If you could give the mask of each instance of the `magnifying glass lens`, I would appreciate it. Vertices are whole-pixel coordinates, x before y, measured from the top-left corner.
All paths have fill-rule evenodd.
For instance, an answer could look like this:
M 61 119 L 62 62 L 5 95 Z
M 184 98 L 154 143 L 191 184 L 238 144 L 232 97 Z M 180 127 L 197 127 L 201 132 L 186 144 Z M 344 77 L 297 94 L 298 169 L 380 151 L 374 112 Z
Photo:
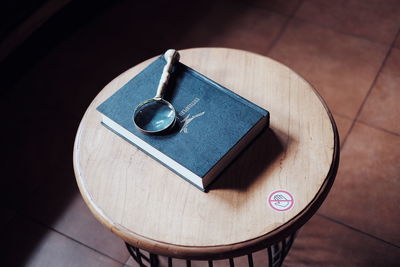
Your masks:
M 161 101 L 151 101 L 146 103 L 139 107 L 134 116 L 134 120 L 137 126 L 143 130 L 149 132 L 158 132 L 166 129 L 172 125 L 175 119 L 175 112 L 168 104 Z

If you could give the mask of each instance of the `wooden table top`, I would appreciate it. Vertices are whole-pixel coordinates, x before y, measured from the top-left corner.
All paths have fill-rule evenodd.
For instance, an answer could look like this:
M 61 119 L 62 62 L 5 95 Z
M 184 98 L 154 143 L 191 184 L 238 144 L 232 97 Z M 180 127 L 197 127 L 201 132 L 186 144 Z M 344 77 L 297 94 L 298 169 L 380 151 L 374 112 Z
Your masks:
M 208 193 L 202 192 L 100 124 L 101 116 L 95 108 L 150 63 L 154 58 L 141 63 L 125 72 L 113 80 L 101 91 L 88 108 L 80 124 L 74 145 L 74 166 L 77 182 L 84 200 L 97 219 L 112 231 L 130 244 L 158 254 L 176 257 L 199 259 L 223 258 L 251 252 L 282 238 L 296 230 L 312 216 L 325 198 L 333 182 L 337 170 L 339 158 L 339 140 L 337 130 L 331 114 L 326 106 L 309 83 L 289 68 L 269 58 L 239 50 L 220 48 L 196 48 L 180 51 L 182 62 L 242 96 L 270 111 L 270 129 L 261 134 L 223 173 L 211 187 Z M 284 195 L 288 201 L 278 202 L 271 193 L 284 189 L 289 195 Z

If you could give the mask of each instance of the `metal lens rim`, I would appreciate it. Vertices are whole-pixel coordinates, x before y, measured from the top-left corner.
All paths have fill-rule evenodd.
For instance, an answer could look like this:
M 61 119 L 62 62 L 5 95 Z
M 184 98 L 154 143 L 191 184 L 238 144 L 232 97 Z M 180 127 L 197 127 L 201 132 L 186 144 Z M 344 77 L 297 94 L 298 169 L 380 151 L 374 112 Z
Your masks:
M 176 120 L 176 113 L 175 109 L 172 105 L 172 104 L 165 100 L 161 98 L 151 98 L 153 99 L 149 99 L 141 103 L 135 108 L 132 119 L 137 129 L 145 133 L 151 134 L 160 133 L 169 129 L 175 124 Z M 173 111 L 173 114 L 174 118 L 171 122 L 171 123 L 164 128 L 160 130 L 152 131 L 146 130 L 142 128 L 136 123 L 135 119 L 137 114 L 141 109 L 144 105 L 151 103 L 152 102 L 161 102 L 166 105 L 169 106 L 167 107 Z

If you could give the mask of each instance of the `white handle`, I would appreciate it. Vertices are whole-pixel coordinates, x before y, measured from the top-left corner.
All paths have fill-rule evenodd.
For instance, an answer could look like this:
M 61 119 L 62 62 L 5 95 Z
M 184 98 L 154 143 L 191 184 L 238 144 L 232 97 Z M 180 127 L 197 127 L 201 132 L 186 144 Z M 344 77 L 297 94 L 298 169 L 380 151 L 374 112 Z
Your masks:
M 165 52 L 164 57 L 167 62 L 163 69 L 163 72 L 161 76 L 157 90 L 157 92 L 154 98 L 160 99 L 163 95 L 163 92 L 168 82 L 172 68 L 173 64 L 177 61 L 179 61 L 180 57 L 179 53 L 175 50 L 174 49 L 170 49 Z

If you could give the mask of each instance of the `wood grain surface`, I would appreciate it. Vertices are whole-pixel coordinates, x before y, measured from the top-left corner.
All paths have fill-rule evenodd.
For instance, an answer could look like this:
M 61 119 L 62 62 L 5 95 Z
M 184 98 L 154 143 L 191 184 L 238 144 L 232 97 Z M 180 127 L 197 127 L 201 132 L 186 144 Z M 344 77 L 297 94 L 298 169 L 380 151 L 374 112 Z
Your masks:
M 112 231 L 131 244 L 155 253 L 183 258 L 201 259 L 222 258 L 247 253 L 277 240 L 294 231 L 307 221 L 321 204 L 332 184 L 337 170 L 339 157 L 338 136 L 335 124 L 330 113 L 311 85 L 289 68 L 271 59 L 244 51 L 221 48 L 197 48 L 180 51 L 182 62 L 242 96 L 270 111 L 271 116 L 270 129 L 261 134 L 222 174 L 207 193 L 202 192 L 160 164 L 101 125 L 101 115 L 95 108 L 150 63 L 154 59 L 150 59 L 126 71 L 111 82 L 101 91 L 88 108 L 82 120 L 76 137 L 74 151 L 74 165 L 76 177 L 83 198 L 97 219 Z M 291 193 L 294 199 L 294 205 L 290 210 L 282 212 L 275 211 L 268 205 L 268 195 L 275 190 L 285 190 Z

